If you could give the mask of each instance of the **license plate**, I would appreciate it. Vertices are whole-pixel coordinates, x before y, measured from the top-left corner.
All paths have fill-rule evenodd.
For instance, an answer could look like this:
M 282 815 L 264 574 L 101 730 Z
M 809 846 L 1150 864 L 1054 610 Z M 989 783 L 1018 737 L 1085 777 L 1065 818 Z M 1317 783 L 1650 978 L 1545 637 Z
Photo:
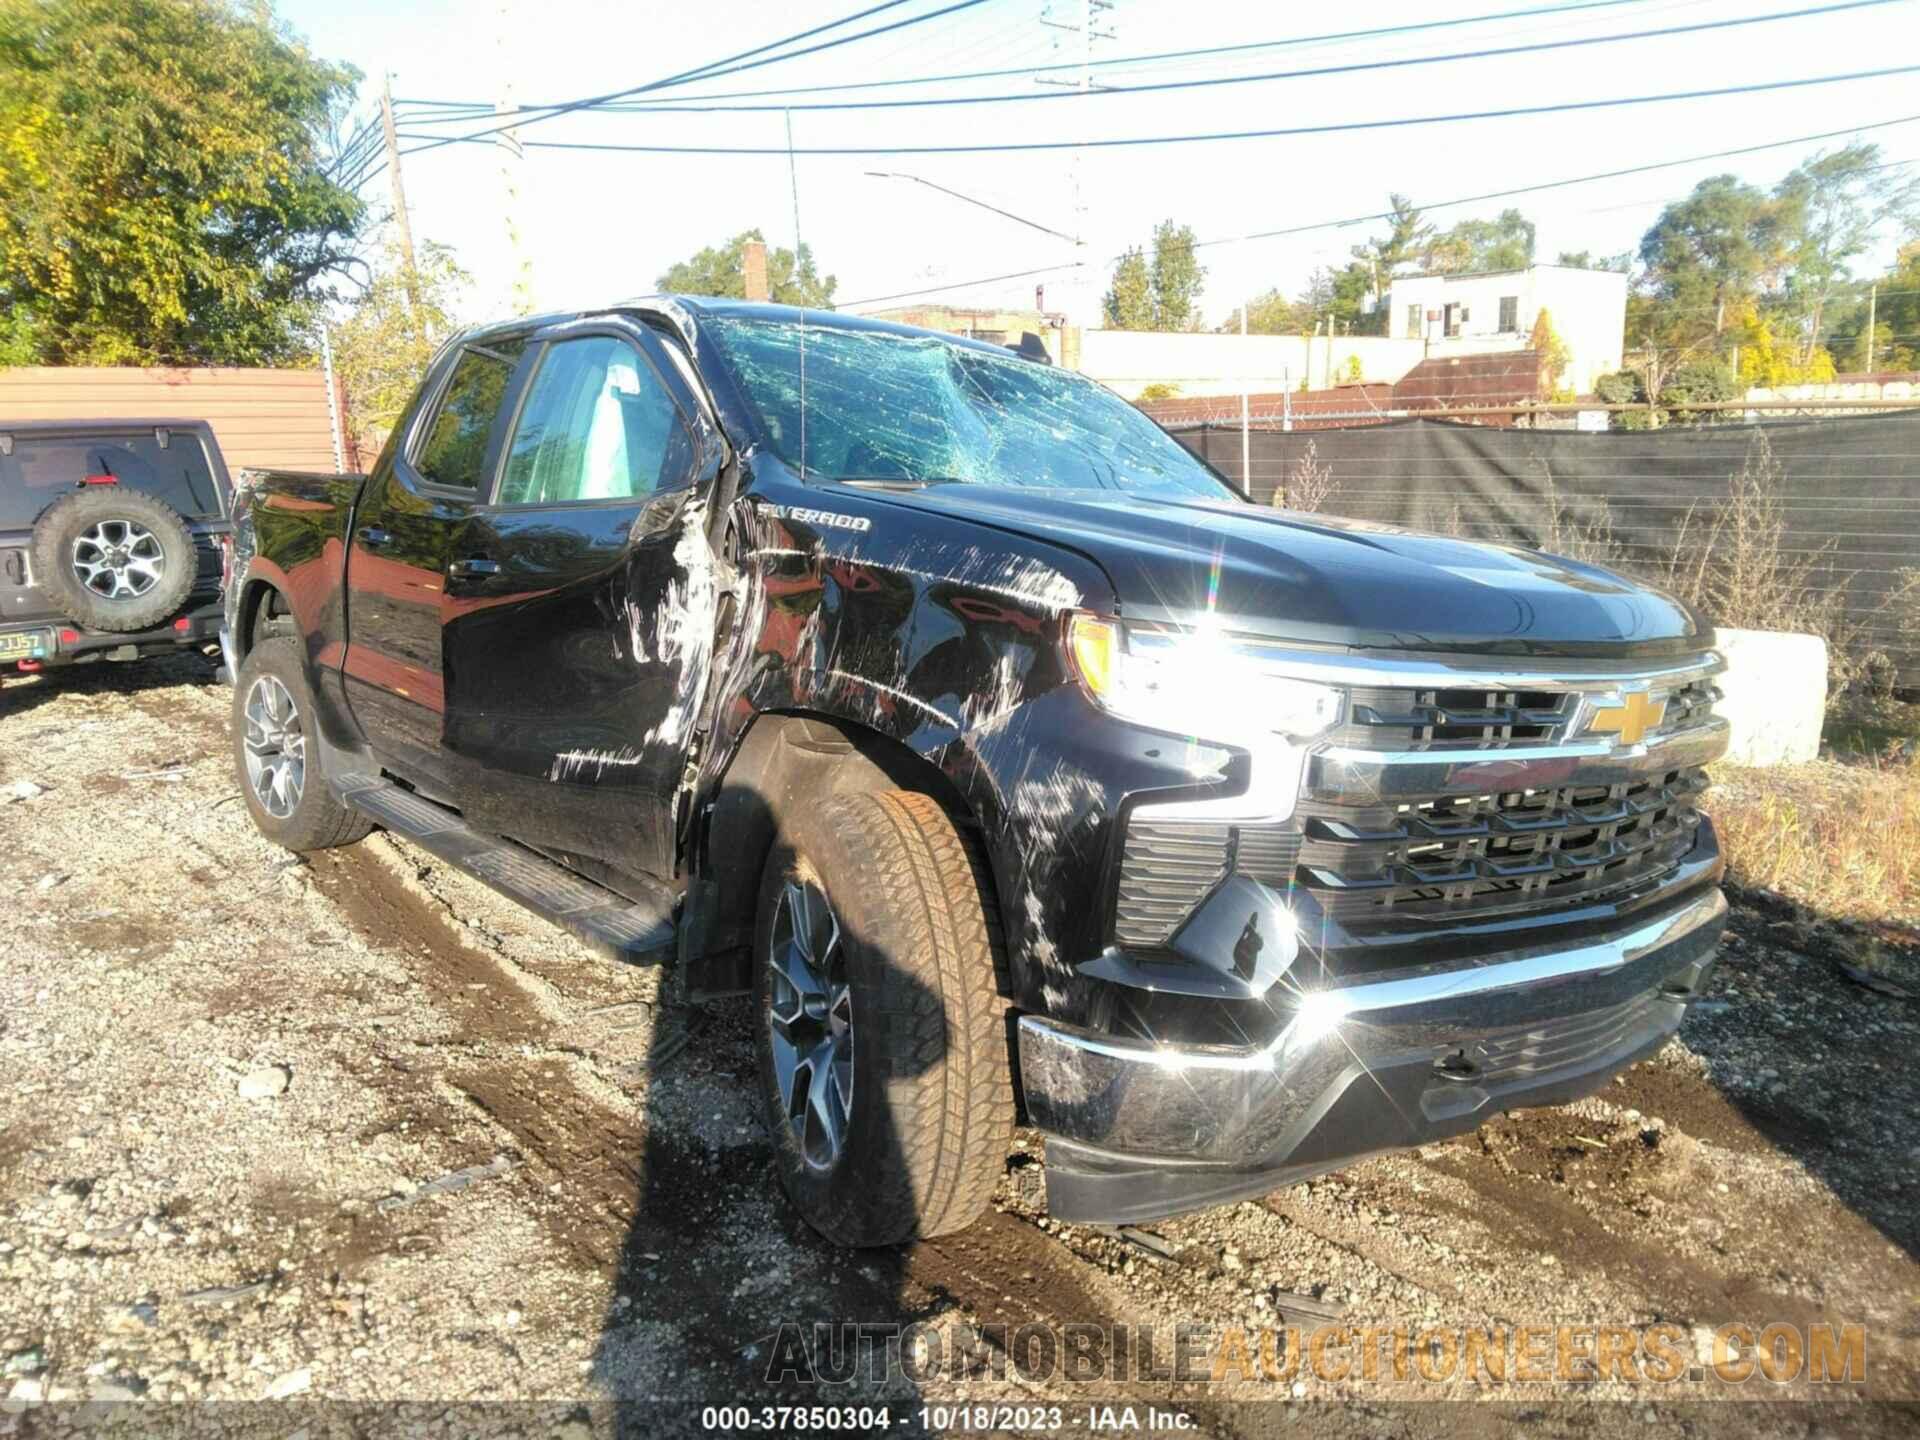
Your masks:
M 20 632 L 0 633 L 0 662 L 43 659 L 52 652 L 52 633 L 47 630 L 30 630 Z

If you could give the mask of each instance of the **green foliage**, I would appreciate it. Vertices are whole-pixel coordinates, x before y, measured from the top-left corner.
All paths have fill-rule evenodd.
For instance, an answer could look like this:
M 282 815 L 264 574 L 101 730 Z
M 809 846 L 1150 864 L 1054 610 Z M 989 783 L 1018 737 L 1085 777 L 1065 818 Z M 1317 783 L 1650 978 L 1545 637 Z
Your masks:
M 321 62 L 274 24 L 266 8 L 242 12 L 216 0 L 2 0 L 0 11 L 0 308 L 0 356 L 11 362 L 277 364 L 306 355 L 313 320 L 362 218 L 360 201 L 326 176 L 319 138 L 358 78 L 350 68 Z
M 1143 387 L 1136 399 L 1136 403 L 1144 404 L 1174 398 L 1180 393 L 1177 385 L 1165 382 L 1154 382 Z
M 1516 209 L 1508 208 L 1493 220 L 1467 219 L 1430 239 L 1421 257 L 1422 267 L 1430 272 L 1451 274 L 1522 269 L 1534 263 L 1536 227 Z
M 1645 273 L 1643 285 L 1649 304 L 1638 317 L 1647 330 L 1635 338 L 1671 349 L 1714 342 L 1725 330 L 1730 310 L 1758 295 L 1781 275 L 1793 245 L 1793 215 L 1765 192 L 1728 174 L 1701 181 L 1687 198 L 1669 205 L 1644 236 L 1639 254 Z
M 1301 322 L 1300 307 L 1288 301 L 1277 287 L 1253 298 L 1246 305 L 1248 334 L 1298 334 L 1304 328 Z M 1238 333 L 1240 329 L 1240 307 L 1236 308 L 1219 328 L 1220 333 Z
M 765 242 L 763 234 L 757 227 L 738 234 L 721 246 L 704 248 L 688 259 L 677 263 L 655 279 L 656 288 L 663 292 L 736 299 L 745 298 L 743 251 L 749 241 Z M 767 271 L 770 299 L 775 303 L 831 310 L 838 277 L 819 277 L 809 245 L 801 242 L 797 252 L 783 247 L 767 249 Z
M 1907 177 L 1881 163 L 1878 145 L 1857 142 L 1830 154 L 1819 155 L 1792 170 L 1775 190 L 1777 201 L 1792 220 L 1795 242 L 1779 308 L 1801 338 L 1799 364 L 1814 365 L 1828 311 L 1850 279 L 1850 263 L 1868 250 L 1882 226 L 1892 221 L 1911 229 L 1920 201 L 1920 177 Z
M 1200 328 L 1201 318 L 1198 302 L 1206 271 L 1196 258 L 1194 230 L 1168 219 L 1156 226 L 1149 254 L 1132 247 L 1117 261 L 1103 306 L 1109 328 L 1158 331 L 1190 331 Z
M 1143 250 L 1132 246 L 1117 261 L 1104 303 L 1106 323 L 1109 328 L 1142 331 L 1156 329 L 1152 280 Z
M 1183 331 L 1197 329 L 1200 323 L 1199 299 L 1206 271 L 1195 255 L 1195 236 L 1191 226 L 1177 225 L 1169 218 L 1156 227 L 1153 237 L 1150 268 L 1156 316 L 1156 330 Z
M 1554 263 L 1558 266 L 1572 268 L 1616 271 L 1622 273 L 1631 273 L 1634 252 L 1629 251 L 1610 256 L 1596 256 L 1589 250 L 1561 251 Z
M 336 371 L 347 393 L 349 413 L 366 459 L 378 448 L 412 396 L 438 344 L 458 327 L 457 308 L 472 281 L 448 248 L 430 242 L 416 251 L 419 311 L 410 311 L 404 263 L 396 245 L 388 248 L 367 289 L 332 333 Z
M 1700 359 L 1678 365 L 1663 383 L 1660 397 L 1668 419 L 1681 422 L 1702 421 L 1712 418 L 1715 412 L 1690 410 L 1687 404 L 1712 404 L 1736 401 L 1744 394 L 1745 386 L 1729 366 L 1716 359 Z
M 1346 364 L 1342 368 L 1341 377 L 1342 383 L 1361 383 L 1364 378 L 1364 369 L 1359 355 L 1353 354 L 1348 357 Z
M 1394 193 L 1389 196 L 1391 213 L 1388 233 L 1352 247 L 1350 252 L 1371 284 L 1376 271 L 1383 293 L 1387 282 L 1401 267 L 1411 264 L 1426 251 L 1435 233 L 1435 226 L 1423 221 L 1420 213 L 1403 194 Z

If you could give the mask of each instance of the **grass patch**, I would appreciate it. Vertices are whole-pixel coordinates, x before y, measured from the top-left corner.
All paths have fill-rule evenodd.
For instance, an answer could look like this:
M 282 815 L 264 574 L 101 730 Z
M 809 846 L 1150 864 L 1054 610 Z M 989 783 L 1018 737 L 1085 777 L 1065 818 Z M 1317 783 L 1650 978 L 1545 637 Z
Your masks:
M 1755 769 L 1716 764 L 1705 801 L 1728 861 L 1730 878 L 1742 886 L 1773 891 L 1829 916 L 1910 925 L 1920 914 L 1920 766 L 1816 762 L 1808 765 Z

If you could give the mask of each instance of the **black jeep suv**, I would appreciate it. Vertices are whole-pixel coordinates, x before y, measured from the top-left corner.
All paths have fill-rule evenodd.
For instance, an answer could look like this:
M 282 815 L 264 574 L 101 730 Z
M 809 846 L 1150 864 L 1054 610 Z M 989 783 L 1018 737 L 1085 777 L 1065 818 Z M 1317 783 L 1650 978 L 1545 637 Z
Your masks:
M 27 670 L 104 658 L 122 660 L 207 646 L 218 636 L 223 538 L 228 532 L 231 489 L 226 468 L 211 428 L 204 420 L 0 422 L 0 665 Z

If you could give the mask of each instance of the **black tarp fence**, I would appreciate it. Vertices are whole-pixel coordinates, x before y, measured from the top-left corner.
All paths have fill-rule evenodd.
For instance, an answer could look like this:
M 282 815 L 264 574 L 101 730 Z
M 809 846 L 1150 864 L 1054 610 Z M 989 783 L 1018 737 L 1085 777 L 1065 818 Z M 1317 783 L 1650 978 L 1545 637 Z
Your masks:
M 1342 517 L 1551 548 L 1553 543 L 1590 559 L 1593 540 L 1604 536 L 1614 565 L 1655 578 L 1663 574 L 1683 525 L 1696 540 L 1703 535 L 1762 435 L 1779 467 L 1778 500 L 1787 525 L 1784 549 L 1796 558 L 1814 555 L 1819 572 L 1848 591 L 1847 615 L 1871 645 L 1892 657 L 1904 687 L 1920 686 L 1920 641 L 1887 603 L 1910 570 L 1920 568 L 1920 411 L 1739 425 L 1673 425 L 1658 430 L 1586 432 L 1496 428 L 1454 422 L 1413 419 L 1350 428 L 1304 431 L 1254 430 L 1249 434 L 1250 474 L 1243 477 L 1240 427 L 1217 425 L 1180 430 L 1176 437 L 1265 505 L 1307 459 L 1326 470 L 1332 492 L 1319 509 Z

